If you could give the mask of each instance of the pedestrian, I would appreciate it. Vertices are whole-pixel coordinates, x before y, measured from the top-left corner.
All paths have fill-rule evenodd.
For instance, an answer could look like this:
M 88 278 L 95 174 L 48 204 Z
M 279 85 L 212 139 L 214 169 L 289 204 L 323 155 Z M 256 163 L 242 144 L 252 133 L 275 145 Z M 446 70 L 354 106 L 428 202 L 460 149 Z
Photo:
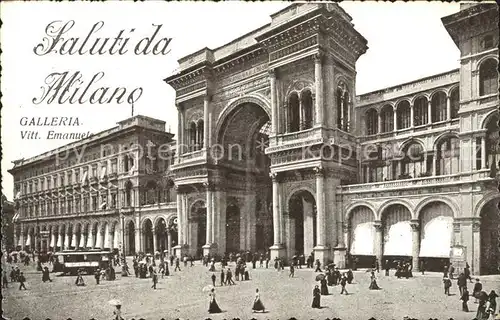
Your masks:
M 378 258 L 375 258 L 375 266 L 374 264 L 375 269 L 377 272 L 378 274 L 380 270 L 380 264 Z
M 2 288 L 8 288 L 8 279 L 6 271 L 4 270 L 2 273 Z
M 100 279 L 100 269 L 96 269 L 95 274 L 94 272 L 95 281 L 96 279 L 96 284 L 99 285 Z
M 82 275 L 82 270 L 78 270 L 77 279 L 76 277 L 75 285 L 78 286 L 85 286 L 85 285 Z
M 451 280 L 455 279 L 453 278 L 455 269 L 453 265 L 451 264 L 450 263 L 449 270 L 449 277 Z
M 114 319 L 112 320 L 123 320 L 123 318 L 121 316 L 121 305 L 116 305 L 116 309 L 113 313 L 114 315 Z
M 443 280 L 444 287 L 444 291 L 445 295 L 450 295 L 450 288 L 452 284 L 450 279 L 448 277 L 444 277 Z
M 448 276 L 448 274 L 449 268 L 446 264 L 443 269 L 443 278 L 447 278 Z
M 470 312 L 469 311 L 467 303 L 469 299 L 469 292 L 468 292 L 466 287 L 462 289 L 460 301 L 461 299 L 462 301 L 462 311 L 466 312 Z
M 213 313 L 221 313 L 222 311 L 218 305 L 216 301 L 215 294 L 215 290 L 216 289 L 212 288 L 210 294 L 209 293 L 209 298 L 210 302 L 209 303 L 209 307 L 208 312 L 212 314 Z
M 473 282 L 471 276 L 470 267 L 467 262 L 466 265 L 466 267 L 464 269 L 464 274 L 467 281 L 467 278 L 470 282 L 471 283 Z
M 475 299 L 475 303 L 478 303 L 478 298 L 479 294 L 482 290 L 482 288 L 483 288 L 479 278 L 476 278 L 476 282 L 473 289 L 473 295 Z
M 269 256 L 267 256 L 266 259 L 266 264 L 265 265 L 266 269 L 268 269 L 270 260 Z
M 20 272 L 20 274 L 18 280 L 20 284 L 19 286 L 19 290 L 21 290 L 21 288 L 24 288 L 24 290 L 28 290 L 27 289 L 25 285 L 26 279 L 23 273 L 24 272 Z
M 320 292 L 321 290 L 321 295 L 329 295 L 327 283 L 327 280 L 324 278 L 323 277 L 320 281 L 321 287 Z
M 153 272 L 152 275 L 152 280 L 153 284 L 151 288 L 155 289 L 156 291 L 156 287 L 158 280 L 158 276 L 156 272 Z
M 385 276 L 389 276 L 390 274 L 390 267 L 389 260 L 385 260 Z
M 47 281 L 52 282 L 52 280 L 50 278 L 50 273 L 48 267 L 44 267 L 43 271 L 42 272 L 42 282 L 46 283 L 45 282 Z
M 370 279 L 371 277 L 371 282 L 369 288 L 371 290 L 379 290 L 380 288 L 377 283 L 376 281 L 376 277 L 374 271 L 372 271 L 371 274 Z
M 347 277 L 347 283 L 351 284 L 353 280 L 354 276 L 353 278 L 353 272 L 350 268 L 347 272 L 346 279 Z
M 215 273 L 212 273 L 211 279 L 214 287 L 216 286 L 216 277 Z
M 226 275 L 226 283 L 229 285 L 235 285 L 235 283 L 232 279 L 232 274 L 231 269 L 228 268 Z
M 221 286 L 225 285 L 225 276 L 224 269 L 221 269 L 220 280 Z
M 348 281 L 348 278 L 345 273 L 344 273 L 340 281 L 340 282 L 342 289 L 340 294 L 343 294 L 345 292 L 346 295 L 348 295 L 348 293 L 346 289 L 346 285 Z
M 491 319 L 494 319 L 496 311 L 497 306 L 496 299 L 498 296 L 494 290 L 492 290 L 489 295 L 488 298 L 487 306 L 486 311 Z
M 313 295 L 312 308 L 321 308 L 320 306 L 321 292 L 318 285 L 317 284 L 313 290 Z
M 259 289 L 256 289 L 255 299 L 253 304 L 252 311 L 252 312 L 261 311 L 264 313 L 265 312 L 265 308 L 263 304 L 260 299 L 260 296 Z
M 315 272 L 322 272 L 321 267 L 321 263 L 318 258 L 315 263 L 316 267 Z
M 460 273 L 457 279 L 457 285 L 459 289 L 460 295 L 462 295 L 464 289 L 466 289 L 467 284 L 467 280 L 464 273 Z
M 177 271 L 177 268 L 180 272 L 181 271 L 180 266 L 180 259 L 177 257 L 175 261 L 175 267 L 174 271 Z
M 290 272 L 289 277 L 292 277 L 293 279 L 294 275 L 294 269 L 295 271 L 294 266 L 293 264 L 290 264 Z
M 422 275 L 424 275 L 425 271 L 425 269 L 426 265 L 425 260 L 422 260 L 420 264 L 420 270 Z

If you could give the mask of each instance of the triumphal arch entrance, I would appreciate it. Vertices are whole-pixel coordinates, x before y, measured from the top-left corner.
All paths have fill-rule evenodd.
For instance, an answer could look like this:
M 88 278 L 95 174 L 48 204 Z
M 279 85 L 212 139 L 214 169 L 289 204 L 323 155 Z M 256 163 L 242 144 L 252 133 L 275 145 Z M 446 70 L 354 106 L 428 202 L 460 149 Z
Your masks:
M 206 48 L 180 59 L 180 71 L 164 80 L 176 90 L 176 105 L 178 112 L 178 126 L 175 164 L 172 168 L 175 175 L 179 221 L 177 254 L 199 255 L 243 251 L 270 251 L 272 257 L 290 258 L 294 255 L 314 252 L 315 258 L 325 262 L 330 259 L 342 265 L 345 254 L 342 215 L 336 207 L 336 186 L 357 180 L 356 143 L 356 119 L 353 109 L 356 59 L 367 50 L 366 40 L 354 30 L 350 16 L 336 4 L 305 4 L 291 6 L 271 16 L 271 23 L 215 50 Z

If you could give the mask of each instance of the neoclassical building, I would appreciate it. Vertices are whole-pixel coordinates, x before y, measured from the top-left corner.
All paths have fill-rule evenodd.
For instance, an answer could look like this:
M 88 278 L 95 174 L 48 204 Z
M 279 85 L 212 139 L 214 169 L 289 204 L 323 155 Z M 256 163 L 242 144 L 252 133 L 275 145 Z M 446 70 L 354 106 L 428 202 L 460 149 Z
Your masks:
M 149 252 L 170 250 L 177 240 L 177 215 L 173 180 L 169 173 L 175 150 L 172 134 L 165 131 L 165 121 L 142 116 L 136 116 L 119 122 L 117 126 L 65 146 L 28 159 L 16 160 L 10 172 L 14 178 L 14 190 L 16 205 L 16 227 L 14 231 L 15 242 L 20 249 L 32 249 L 47 251 L 86 249 L 124 250 L 127 255 L 136 252 Z
M 331 260 L 341 267 L 356 259 L 360 265 L 371 265 L 376 257 L 380 262 L 403 258 L 412 261 L 416 269 L 421 261 L 438 270 L 451 261 L 459 268 L 468 263 L 475 274 L 497 273 L 500 262 L 500 215 L 496 207 L 500 197 L 497 189 L 498 143 L 498 8 L 492 4 L 463 5 L 459 12 L 441 20 L 460 51 L 458 69 L 358 96 L 355 92 L 356 60 L 368 50 L 367 40 L 354 29 L 350 16 L 338 4 L 308 3 L 292 5 L 272 15 L 270 23 L 216 49 L 205 48 L 179 60 L 179 72 L 166 78 L 165 82 L 175 89 L 178 118 L 177 142 L 165 129 L 162 121 L 139 116 L 122 121 L 119 126 L 61 149 L 15 163 L 13 173 L 19 215 L 16 238 L 20 246 L 40 244 L 44 248 L 76 248 L 80 247 L 121 248 L 127 252 L 169 250 L 177 255 L 221 254 L 243 250 L 270 252 L 271 256 L 289 259 L 295 255 L 312 253 L 323 262 Z M 98 147 L 109 141 L 122 144 L 130 148 L 90 157 L 85 163 L 67 161 L 56 167 L 54 158 L 65 150 L 86 145 Z M 139 154 L 141 148 L 168 145 L 166 159 L 155 163 Z M 56 182 L 69 175 L 72 182 Z M 92 207 L 83 211 L 85 198 Z
M 459 69 L 358 96 L 355 95 L 356 61 L 367 49 L 367 42 L 354 28 L 349 15 L 336 4 L 310 4 L 293 4 L 272 15 L 270 23 L 216 49 L 205 48 L 179 60 L 180 71 L 164 80 L 175 89 L 179 121 L 176 157 L 172 169 L 178 189 L 177 197 L 179 232 L 178 254 L 220 253 L 238 250 L 270 250 L 272 257 L 290 259 L 293 255 L 314 252 L 315 258 L 344 266 L 347 259 L 356 258 L 360 264 L 371 264 L 376 257 L 382 262 L 399 258 L 411 259 L 416 268 L 423 259 L 431 267 L 440 268 L 452 258 L 461 267 L 467 262 L 475 273 L 496 273 L 500 258 L 500 221 L 496 204 L 500 198 L 496 188 L 498 100 L 498 10 L 493 4 L 466 5 L 456 14 L 443 18 L 442 22 L 461 52 Z

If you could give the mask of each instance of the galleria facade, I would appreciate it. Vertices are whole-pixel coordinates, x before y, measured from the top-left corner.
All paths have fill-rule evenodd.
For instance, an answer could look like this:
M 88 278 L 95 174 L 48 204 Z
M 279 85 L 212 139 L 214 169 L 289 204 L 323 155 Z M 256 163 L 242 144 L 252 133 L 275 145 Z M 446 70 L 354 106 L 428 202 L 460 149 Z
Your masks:
M 16 243 L 19 247 L 52 250 L 88 248 L 119 249 L 127 253 L 165 251 L 178 255 L 220 254 L 244 250 L 270 252 L 271 256 L 288 259 L 297 254 L 311 254 L 325 263 L 331 259 L 341 268 L 354 257 L 361 264 L 404 258 L 412 261 L 415 269 L 423 259 L 432 266 L 455 261 L 460 267 L 468 263 L 475 274 L 498 273 L 500 262 L 500 218 L 497 206 L 500 196 L 497 189 L 498 139 L 498 8 L 490 4 L 464 5 L 458 13 L 442 18 L 443 24 L 460 50 L 460 65 L 458 69 L 359 96 L 355 96 L 356 61 L 368 49 L 367 42 L 354 28 L 349 15 L 336 4 L 292 4 L 272 15 L 270 23 L 214 50 L 206 48 L 180 59 L 180 71 L 164 80 L 176 91 L 176 104 L 179 123 L 175 141 L 161 120 L 138 116 L 119 122 L 118 126 L 66 146 L 29 159 L 15 161 L 12 170 L 17 210 Z M 83 150 L 84 158 L 79 160 L 73 150 Z

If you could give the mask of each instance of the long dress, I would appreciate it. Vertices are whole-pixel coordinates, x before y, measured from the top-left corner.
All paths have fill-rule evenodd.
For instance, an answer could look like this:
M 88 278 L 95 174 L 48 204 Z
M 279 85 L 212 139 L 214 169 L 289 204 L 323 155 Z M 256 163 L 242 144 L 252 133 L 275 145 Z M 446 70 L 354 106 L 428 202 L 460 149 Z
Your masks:
M 265 308 L 263 304 L 260 299 L 260 295 L 261 294 L 257 293 L 256 294 L 252 309 L 254 311 L 265 311 Z
M 324 279 L 320 281 L 321 285 L 321 295 L 329 295 L 327 284 L 327 281 L 328 280 Z
M 378 290 L 381 288 L 379 287 L 378 287 L 375 276 L 371 276 L 371 282 L 369 288 L 371 290 Z
M 313 291 L 313 295 L 312 308 L 320 308 L 320 300 L 321 296 L 320 289 L 318 288 L 314 288 Z
M 213 292 L 209 294 L 210 300 L 210 302 L 208 312 L 211 313 L 221 313 L 222 311 L 219 307 L 216 301 L 215 297 L 215 293 Z

